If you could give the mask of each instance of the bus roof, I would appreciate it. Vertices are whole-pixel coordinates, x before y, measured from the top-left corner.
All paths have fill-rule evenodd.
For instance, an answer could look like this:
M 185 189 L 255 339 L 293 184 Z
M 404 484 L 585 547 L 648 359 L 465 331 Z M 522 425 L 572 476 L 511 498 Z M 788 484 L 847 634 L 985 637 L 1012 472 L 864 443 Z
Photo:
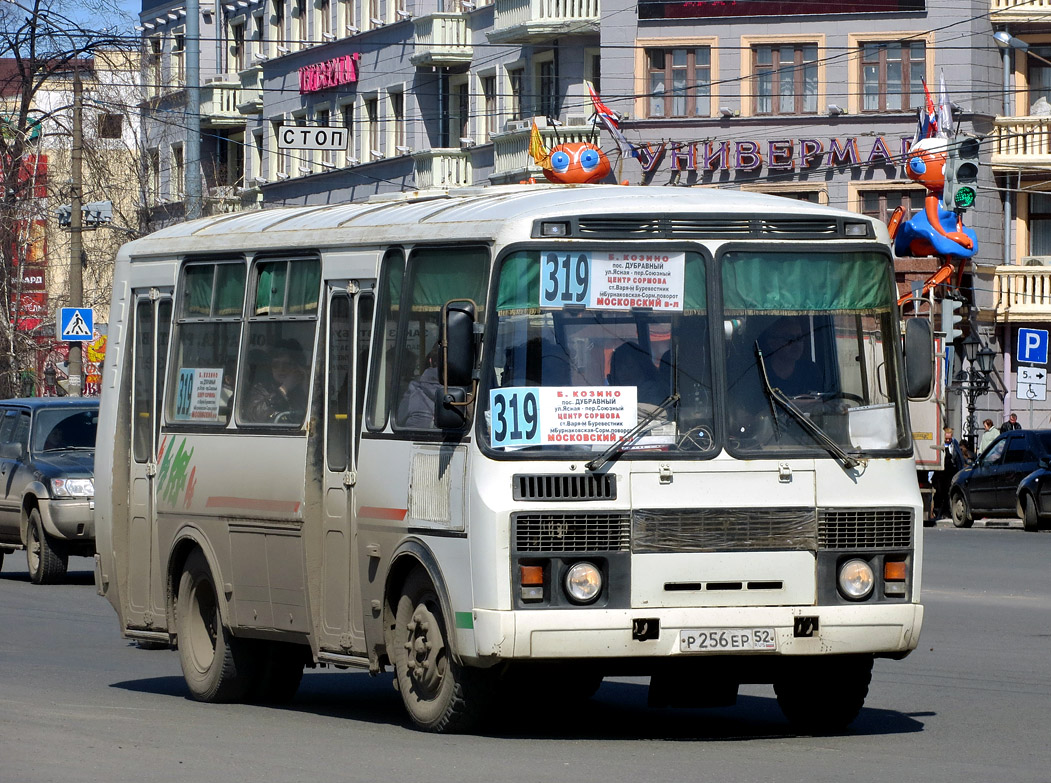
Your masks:
M 514 185 L 409 192 L 376 196 L 364 202 L 307 206 L 277 207 L 227 214 L 181 223 L 160 230 L 125 246 L 125 254 L 134 257 L 170 256 L 182 252 L 230 251 L 233 235 L 238 249 L 263 249 L 271 247 L 322 247 L 353 243 L 389 243 L 392 236 L 400 242 L 497 238 L 506 230 L 526 231 L 537 219 L 579 216 L 618 216 L 635 218 L 639 225 L 638 238 L 646 233 L 646 221 L 667 216 L 687 216 L 698 218 L 766 217 L 844 219 L 875 224 L 875 237 L 887 240 L 881 223 L 867 217 L 798 200 L 770 195 L 709 188 L 617 186 Z

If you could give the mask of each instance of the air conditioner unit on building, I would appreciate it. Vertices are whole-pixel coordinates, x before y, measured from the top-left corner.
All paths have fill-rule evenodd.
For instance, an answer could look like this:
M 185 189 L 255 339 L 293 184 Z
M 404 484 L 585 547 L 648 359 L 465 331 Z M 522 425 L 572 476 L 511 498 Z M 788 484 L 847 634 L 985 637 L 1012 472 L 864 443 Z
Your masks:
M 1023 257 L 1021 265 L 1026 266 L 1051 266 L 1051 256 L 1026 256 L 1028 257 Z
M 574 114 L 572 115 L 566 115 L 564 122 L 565 126 L 569 127 L 574 126 L 585 126 L 589 124 L 587 116 Z
M 505 132 L 516 132 L 530 129 L 532 124 L 531 120 L 510 120 L 505 123 Z

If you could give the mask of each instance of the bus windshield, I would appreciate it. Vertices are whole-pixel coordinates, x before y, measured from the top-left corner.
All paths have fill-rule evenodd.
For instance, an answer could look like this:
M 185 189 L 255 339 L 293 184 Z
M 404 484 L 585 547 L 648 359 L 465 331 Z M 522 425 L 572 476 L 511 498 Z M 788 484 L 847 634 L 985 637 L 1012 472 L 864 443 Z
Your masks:
M 536 450 L 593 455 L 612 449 L 630 456 L 666 452 L 710 458 L 723 451 L 749 459 L 762 455 L 825 457 L 901 451 L 910 448 L 901 396 L 893 281 L 889 258 L 883 253 L 748 250 L 723 253 L 715 265 L 697 252 L 544 249 L 513 252 L 500 267 L 497 290 L 495 338 L 483 426 L 488 446 L 504 454 Z M 713 274 L 719 274 L 719 287 L 709 284 Z

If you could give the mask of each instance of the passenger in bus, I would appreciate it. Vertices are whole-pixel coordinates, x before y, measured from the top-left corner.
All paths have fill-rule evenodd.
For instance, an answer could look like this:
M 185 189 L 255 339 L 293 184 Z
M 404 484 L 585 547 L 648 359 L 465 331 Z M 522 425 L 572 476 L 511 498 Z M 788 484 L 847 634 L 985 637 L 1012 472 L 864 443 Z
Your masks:
M 615 349 L 610 358 L 610 368 L 607 378 L 609 386 L 637 386 L 637 403 L 658 406 L 668 395 L 667 390 L 661 388 L 658 372 L 648 352 L 644 351 L 636 342 L 625 342 Z
M 276 341 L 270 348 L 269 354 L 262 351 L 252 351 L 249 355 L 249 385 L 243 417 L 249 422 L 270 422 L 286 424 L 301 423 L 305 417 L 307 397 L 308 373 L 305 356 L 299 342 L 294 339 Z
M 439 364 L 441 360 L 441 344 L 436 342 L 426 356 L 426 367 L 419 377 L 409 382 L 397 411 L 397 421 L 400 427 L 418 429 L 433 429 L 436 398 L 444 390 L 439 373 Z

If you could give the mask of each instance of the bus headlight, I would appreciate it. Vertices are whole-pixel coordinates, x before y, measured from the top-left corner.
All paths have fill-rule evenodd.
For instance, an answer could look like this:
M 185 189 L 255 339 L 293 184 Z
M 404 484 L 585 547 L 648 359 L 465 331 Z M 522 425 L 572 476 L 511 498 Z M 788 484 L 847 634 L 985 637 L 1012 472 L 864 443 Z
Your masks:
M 68 497 L 89 498 L 94 496 L 93 480 L 89 478 L 77 479 L 62 479 L 56 478 L 51 480 L 51 486 L 54 496 L 59 497 Z
M 598 567 L 589 562 L 577 562 L 568 569 L 565 578 L 565 589 L 569 597 L 577 603 L 589 603 L 595 600 L 601 592 L 602 586 L 602 576 Z
M 843 596 L 852 600 L 861 600 L 868 597 L 872 593 L 874 586 L 874 573 L 869 563 L 860 559 L 852 559 L 842 564 L 840 568 L 838 578 L 839 589 Z

